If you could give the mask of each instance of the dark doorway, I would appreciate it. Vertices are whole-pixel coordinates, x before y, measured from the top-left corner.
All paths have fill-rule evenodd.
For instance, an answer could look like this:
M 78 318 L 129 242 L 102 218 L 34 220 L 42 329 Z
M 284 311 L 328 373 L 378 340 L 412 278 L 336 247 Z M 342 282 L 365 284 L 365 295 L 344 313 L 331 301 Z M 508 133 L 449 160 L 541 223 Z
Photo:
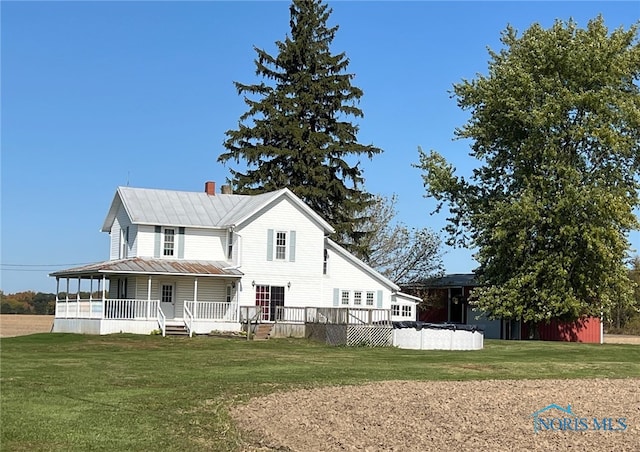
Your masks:
M 450 288 L 450 312 L 449 321 L 452 323 L 458 323 L 463 324 L 465 323 L 466 305 L 465 300 L 463 296 L 463 288 Z
M 283 286 L 271 286 L 271 301 L 270 318 L 269 320 L 273 321 L 280 320 L 284 314 L 282 309 L 276 309 L 279 307 L 284 307 L 284 294 L 285 294 Z

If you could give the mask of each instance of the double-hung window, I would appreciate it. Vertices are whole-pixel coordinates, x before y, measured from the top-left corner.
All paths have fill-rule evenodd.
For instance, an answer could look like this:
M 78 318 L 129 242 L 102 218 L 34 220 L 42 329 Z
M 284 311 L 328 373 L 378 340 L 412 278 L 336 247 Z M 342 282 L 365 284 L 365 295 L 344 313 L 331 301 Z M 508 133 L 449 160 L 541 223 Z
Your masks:
M 281 231 L 277 231 L 275 239 L 276 239 L 275 248 L 275 258 L 278 260 L 282 260 L 286 259 L 287 243 L 287 232 Z
M 374 292 L 367 292 L 366 295 L 366 305 L 369 306 L 373 306 L 374 304 Z
M 412 310 L 410 305 L 403 305 L 402 308 L 402 317 L 411 317 Z
M 362 292 L 360 291 L 354 291 L 354 305 L 357 306 L 361 306 L 362 304 Z
M 329 257 L 328 250 L 326 249 L 324 249 L 323 256 L 323 275 L 327 275 L 328 273 L 329 267 L 328 269 L 329 261 Z
M 174 256 L 175 244 L 175 230 L 171 228 L 164 228 L 164 239 L 163 256 Z
M 233 242 L 234 234 L 232 230 L 228 230 L 227 243 L 227 258 L 230 259 L 233 257 Z
M 341 304 L 344 305 L 349 305 L 350 296 L 350 292 L 345 290 L 344 289 L 341 293 Z

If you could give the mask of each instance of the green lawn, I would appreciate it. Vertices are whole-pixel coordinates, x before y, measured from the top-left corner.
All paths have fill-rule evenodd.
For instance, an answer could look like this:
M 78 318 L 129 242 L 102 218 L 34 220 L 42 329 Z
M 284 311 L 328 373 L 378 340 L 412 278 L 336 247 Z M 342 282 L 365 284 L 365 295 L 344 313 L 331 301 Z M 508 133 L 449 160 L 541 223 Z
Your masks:
M 597 345 L 551 342 L 529 342 L 485 341 L 485 350 L 462 352 L 414 351 L 389 348 L 357 348 L 331 347 L 304 340 L 272 340 L 261 342 L 216 338 L 168 338 L 130 335 L 88 336 L 65 334 L 41 334 L 0 340 L 1 430 L 0 447 L 2 451 L 70 451 L 235 450 L 241 439 L 228 417 L 227 407 L 256 395 L 287 389 L 323 385 L 345 385 L 384 380 L 411 380 L 633 377 L 640 377 L 640 345 Z

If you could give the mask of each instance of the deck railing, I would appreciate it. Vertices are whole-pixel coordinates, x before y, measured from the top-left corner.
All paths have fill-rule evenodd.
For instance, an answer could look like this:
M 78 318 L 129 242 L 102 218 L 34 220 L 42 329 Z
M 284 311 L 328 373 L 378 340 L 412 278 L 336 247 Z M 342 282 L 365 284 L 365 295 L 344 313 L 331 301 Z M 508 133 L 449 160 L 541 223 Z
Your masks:
M 262 306 L 241 306 L 240 309 L 240 319 L 239 319 L 241 323 L 254 322 L 259 320 L 262 316 Z
M 277 306 L 275 312 L 275 321 L 283 323 L 296 323 L 303 324 L 305 321 L 305 307 L 293 307 Z
M 58 318 L 106 319 L 129 320 L 141 320 L 156 319 L 159 302 L 158 300 L 122 299 L 109 299 L 101 300 L 79 299 L 81 300 L 57 301 L 55 315 Z
M 391 325 L 391 310 L 387 309 L 348 308 L 310 308 L 305 308 L 305 321 L 311 323 L 345 324 L 354 325 Z

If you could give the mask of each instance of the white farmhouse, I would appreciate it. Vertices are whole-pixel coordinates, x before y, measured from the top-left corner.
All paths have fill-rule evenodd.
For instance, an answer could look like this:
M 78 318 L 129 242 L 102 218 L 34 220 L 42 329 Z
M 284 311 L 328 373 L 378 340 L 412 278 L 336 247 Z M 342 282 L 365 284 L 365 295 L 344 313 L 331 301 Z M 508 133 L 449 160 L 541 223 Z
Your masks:
M 317 317 L 321 308 L 350 308 L 351 315 L 369 323 L 392 320 L 415 320 L 418 298 L 400 292 L 398 286 L 365 264 L 327 237 L 335 230 L 287 188 L 258 195 L 233 195 L 228 186 L 223 186 L 222 193 L 215 193 L 215 182 L 206 182 L 204 192 L 191 192 L 123 187 L 118 188 L 101 230 L 110 234 L 110 260 L 51 273 L 57 280 L 57 292 L 66 291 L 66 296 L 57 300 L 54 332 L 72 332 L 94 334 L 125 332 L 145 334 L 158 330 L 164 333 L 172 329 L 181 329 L 191 334 L 204 334 L 214 331 L 240 331 L 244 322 L 304 324 L 311 317 Z M 91 294 L 88 298 L 80 298 L 80 291 Z

